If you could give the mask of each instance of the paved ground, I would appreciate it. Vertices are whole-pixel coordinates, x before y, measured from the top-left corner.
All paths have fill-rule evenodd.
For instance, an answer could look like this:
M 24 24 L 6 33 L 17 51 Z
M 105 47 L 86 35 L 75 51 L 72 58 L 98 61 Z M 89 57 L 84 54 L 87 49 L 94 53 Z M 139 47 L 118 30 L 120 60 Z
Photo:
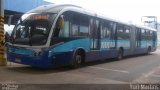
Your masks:
M 149 55 L 141 55 L 132 57 L 128 57 L 120 61 L 117 61 L 113 59 L 111 59 L 104 61 L 100 61 L 96 62 L 88 63 L 83 67 L 78 69 L 70 69 L 69 67 L 65 67 L 54 69 L 39 69 L 17 64 L 10 63 L 9 62 L 7 67 L 0 67 L 0 82 L 2 83 L 6 83 L 10 82 L 22 84 L 121 84 L 140 83 L 160 83 L 160 49 L 157 50 L 157 51 Z

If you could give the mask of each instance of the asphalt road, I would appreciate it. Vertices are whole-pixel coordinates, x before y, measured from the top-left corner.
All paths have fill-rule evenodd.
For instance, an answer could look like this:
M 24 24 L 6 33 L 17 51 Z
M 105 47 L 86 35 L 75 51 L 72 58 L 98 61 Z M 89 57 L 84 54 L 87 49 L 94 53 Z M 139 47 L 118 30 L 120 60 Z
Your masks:
M 68 67 L 64 67 L 53 69 L 44 69 L 32 68 L 27 66 L 10 63 L 9 62 L 7 67 L 0 67 L 0 83 L 8 83 L 27 84 L 121 84 L 140 83 L 160 83 L 160 49 L 157 49 L 157 51 L 152 53 L 149 55 L 142 55 L 127 57 L 122 60 L 118 61 L 114 59 L 110 59 L 103 61 L 94 62 L 88 63 L 84 66 L 80 68 L 76 69 L 71 69 Z

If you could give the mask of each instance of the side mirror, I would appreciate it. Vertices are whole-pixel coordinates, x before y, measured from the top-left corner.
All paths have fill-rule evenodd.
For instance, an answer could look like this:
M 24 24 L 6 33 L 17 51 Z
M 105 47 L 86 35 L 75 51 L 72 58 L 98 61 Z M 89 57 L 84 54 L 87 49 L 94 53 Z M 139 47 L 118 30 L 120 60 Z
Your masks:
M 58 20 L 57 25 L 58 28 L 63 29 L 64 27 L 64 20 L 63 15 L 61 15 Z

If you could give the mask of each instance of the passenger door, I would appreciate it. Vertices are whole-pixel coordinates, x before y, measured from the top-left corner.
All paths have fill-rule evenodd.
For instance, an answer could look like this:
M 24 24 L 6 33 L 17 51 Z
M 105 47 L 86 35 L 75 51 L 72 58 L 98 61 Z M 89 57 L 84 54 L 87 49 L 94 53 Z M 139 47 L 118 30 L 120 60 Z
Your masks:
M 90 45 L 92 51 L 93 50 L 99 50 L 100 48 L 100 27 L 101 29 L 99 20 L 95 19 L 91 19 L 90 22 L 90 33 L 91 43 L 91 47 Z
M 141 47 L 141 31 L 138 27 L 136 30 L 136 37 L 137 35 L 136 40 L 136 47 L 139 48 Z

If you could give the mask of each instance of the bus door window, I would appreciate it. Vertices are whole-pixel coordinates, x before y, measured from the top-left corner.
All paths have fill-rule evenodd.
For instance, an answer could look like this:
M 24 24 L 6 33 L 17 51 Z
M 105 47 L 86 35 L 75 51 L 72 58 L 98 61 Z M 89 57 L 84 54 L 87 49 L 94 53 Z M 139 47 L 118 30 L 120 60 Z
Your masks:
M 153 31 L 153 46 L 156 47 L 157 43 L 156 44 L 157 40 L 157 35 L 156 31 Z
M 123 47 L 123 43 L 121 42 L 123 39 L 123 34 L 124 30 L 122 29 L 124 29 L 123 25 L 119 24 L 118 23 L 117 30 L 117 47 L 120 48 L 118 47 Z
M 111 36 L 111 32 L 109 28 L 109 23 L 107 22 L 102 24 L 101 34 L 101 38 L 111 39 L 109 38 L 111 38 L 110 34 Z
M 136 28 L 136 46 L 138 49 L 141 45 L 141 30 L 138 28 Z
M 128 49 L 130 49 L 131 45 L 131 44 L 130 40 L 131 42 L 130 37 L 130 27 L 129 26 L 125 26 L 124 30 L 125 28 L 125 33 L 124 31 L 125 35 L 124 33 L 125 37 L 124 39 L 126 40 L 125 44 Z
M 101 39 L 105 38 L 107 32 L 107 28 L 103 22 L 101 32 Z
M 101 36 L 101 43 L 102 43 L 101 47 L 103 48 L 107 48 L 112 49 L 110 48 L 115 48 L 115 34 L 116 24 L 114 22 L 110 21 L 105 21 L 102 23 Z
M 96 50 L 96 49 L 100 49 L 100 35 L 101 25 L 99 21 L 100 20 L 92 19 L 94 18 L 90 19 L 90 30 L 91 44 L 91 49 Z
M 114 40 L 115 40 L 115 35 L 116 27 L 116 23 L 114 22 L 110 22 L 109 24 L 109 28 L 111 32 L 111 37 L 110 38 Z
M 149 46 L 151 46 L 150 43 L 150 31 L 148 30 L 146 30 L 146 42 L 147 46 L 146 44 L 147 48 Z
M 146 33 L 146 30 L 145 29 L 141 29 L 141 47 L 145 47 L 146 45 L 146 40 L 145 42 L 146 38 L 146 34 L 145 36 Z
M 89 32 L 90 38 L 94 38 L 95 34 L 94 30 L 94 26 L 93 19 L 90 19 L 90 28 Z
M 111 22 L 109 23 L 110 35 L 111 43 L 110 48 L 113 48 L 111 49 L 116 48 L 116 34 L 115 36 L 116 30 L 116 23 L 115 22 Z
M 102 23 L 101 34 L 101 47 L 102 49 L 106 49 L 110 48 L 111 44 L 110 45 L 111 41 L 111 30 L 109 26 L 109 22 L 104 22 Z

